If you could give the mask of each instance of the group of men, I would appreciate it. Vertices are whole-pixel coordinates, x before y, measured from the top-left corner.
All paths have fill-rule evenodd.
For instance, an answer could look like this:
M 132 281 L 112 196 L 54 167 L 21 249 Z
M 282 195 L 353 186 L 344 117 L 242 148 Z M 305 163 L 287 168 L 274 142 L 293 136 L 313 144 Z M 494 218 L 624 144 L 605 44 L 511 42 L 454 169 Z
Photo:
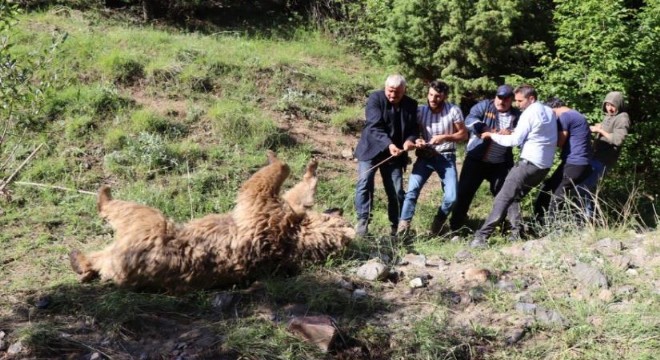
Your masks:
M 486 247 L 488 238 L 506 217 L 510 225 L 510 240 L 518 240 L 522 234 L 521 199 L 535 187 L 544 182 L 534 206 L 535 214 L 539 222 L 562 209 L 565 197 L 574 192 L 579 194 L 587 216 L 593 215 L 593 193 L 599 178 L 616 162 L 629 126 L 629 118 L 624 109 L 623 95 L 619 92 L 610 92 L 603 101 L 604 122 L 590 127 L 585 117 L 577 111 L 566 106 L 560 99 L 554 98 L 544 104 L 539 101 L 536 90 L 530 85 L 520 85 L 514 89 L 508 85 L 498 86 L 495 99 L 486 99 L 474 105 L 465 119 L 459 107 L 448 102 L 449 86 L 443 81 L 435 80 L 428 85 L 427 105 L 420 105 L 406 94 L 406 80 L 400 75 L 390 75 L 386 80 L 384 89 L 370 94 L 366 107 L 366 122 L 355 152 L 358 163 L 358 177 L 355 196 L 357 219 L 356 231 L 358 235 L 367 235 L 373 204 L 375 171 L 380 171 L 388 201 L 388 214 L 392 235 L 404 233 L 409 230 L 421 189 L 435 171 L 442 182 L 443 197 L 431 225 L 431 234 L 438 234 L 451 214 L 449 225 L 452 231 L 464 226 L 470 205 L 480 185 L 486 180 L 495 199 L 490 213 L 481 228 L 475 232 L 471 247 Z M 466 153 L 459 178 L 456 166 L 456 143 L 464 141 L 469 137 Z M 408 162 L 408 152 L 414 150 L 417 155 L 409 177 L 407 192 L 403 188 L 403 172 Z M 552 175 L 543 182 L 553 164 L 556 146 L 561 148 L 561 162 Z M 519 161 L 515 164 L 512 149 L 515 145 L 520 147 Z M 597 134 L 592 147 L 591 133 Z

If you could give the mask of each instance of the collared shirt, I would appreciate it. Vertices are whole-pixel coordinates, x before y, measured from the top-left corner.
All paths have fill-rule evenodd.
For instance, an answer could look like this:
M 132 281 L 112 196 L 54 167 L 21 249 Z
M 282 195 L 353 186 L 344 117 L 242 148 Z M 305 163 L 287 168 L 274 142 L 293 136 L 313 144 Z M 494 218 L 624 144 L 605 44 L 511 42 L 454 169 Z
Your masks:
M 504 146 L 522 146 L 520 158 L 528 161 L 542 169 L 546 169 L 552 167 L 558 135 L 558 122 L 553 110 L 539 102 L 535 102 L 527 107 L 523 112 L 514 131 L 511 135 L 507 135 L 493 134 L 491 137 L 494 142 Z
M 426 142 L 430 141 L 433 136 L 438 135 L 449 135 L 455 133 L 454 123 L 460 123 L 464 122 L 463 115 L 459 107 L 453 104 L 444 102 L 441 110 L 437 113 L 433 113 L 428 105 L 422 105 L 418 107 L 417 116 L 417 121 L 420 127 L 420 134 Z M 455 142 L 447 141 L 432 147 L 439 153 L 451 151 L 455 151 L 456 147 Z
M 485 157 L 484 156 L 484 161 L 495 164 L 502 163 L 506 161 L 506 153 L 508 148 L 495 143 L 488 147 Z M 496 113 L 498 125 L 497 129 L 508 129 L 512 130 L 511 122 L 512 124 L 513 115 L 508 111 L 503 113 L 499 112 Z

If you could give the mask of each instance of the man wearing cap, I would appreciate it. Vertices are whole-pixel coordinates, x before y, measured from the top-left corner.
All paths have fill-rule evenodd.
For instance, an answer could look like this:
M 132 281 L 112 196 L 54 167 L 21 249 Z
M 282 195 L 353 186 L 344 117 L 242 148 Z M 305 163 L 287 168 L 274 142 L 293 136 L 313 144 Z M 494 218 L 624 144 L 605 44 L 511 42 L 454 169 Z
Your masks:
M 482 140 L 480 136 L 484 132 L 490 132 L 500 134 L 510 134 L 515 127 L 521 111 L 512 107 L 513 97 L 513 88 L 508 85 L 501 85 L 497 89 L 495 98 L 483 100 L 472 107 L 465 121 L 466 126 L 470 134 L 470 138 L 467 146 L 466 153 L 459 179 L 457 201 L 452 212 L 450 223 L 451 229 L 455 231 L 462 227 L 467 217 L 468 210 L 477 191 L 484 180 L 489 181 L 491 194 L 495 196 L 500 190 L 509 171 L 513 165 L 513 159 L 512 148 L 500 145 L 489 139 Z
M 495 230 L 497 226 L 508 213 L 512 226 L 510 240 L 519 240 L 521 233 L 522 221 L 519 204 L 523 197 L 529 193 L 531 189 L 541 183 L 553 164 L 554 155 L 558 137 L 558 121 L 552 109 L 537 101 L 537 92 L 531 85 L 520 85 L 514 91 L 514 97 L 518 106 L 523 112 L 513 132 L 509 135 L 497 134 L 490 132 L 482 132 L 481 139 L 490 139 L 501 146 L 521 146 L 520 159 L 508 174 L 502 187 L 495 198 L 491 212 L 481 228 L 475 233 L 475 237 L 470 246 L 475 248 L 487 246 L 487 239 Z

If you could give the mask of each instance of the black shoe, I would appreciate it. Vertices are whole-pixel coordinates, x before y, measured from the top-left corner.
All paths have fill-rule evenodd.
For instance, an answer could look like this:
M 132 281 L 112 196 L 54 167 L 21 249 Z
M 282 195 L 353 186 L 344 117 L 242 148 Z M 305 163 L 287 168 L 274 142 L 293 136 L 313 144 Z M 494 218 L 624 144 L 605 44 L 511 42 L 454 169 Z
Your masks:
M 431 235 L 435 236 L 440 234 L 441 231 L 446 220 L 446 216 L 443 214 L 439 214 L 435 215 L 430 229 Z

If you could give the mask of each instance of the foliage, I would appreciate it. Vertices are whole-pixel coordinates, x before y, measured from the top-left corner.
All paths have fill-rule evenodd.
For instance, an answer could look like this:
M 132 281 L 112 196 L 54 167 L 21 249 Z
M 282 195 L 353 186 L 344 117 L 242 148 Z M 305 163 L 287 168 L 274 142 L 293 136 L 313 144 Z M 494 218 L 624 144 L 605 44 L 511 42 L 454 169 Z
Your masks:
M 647 1 L 645 6 L 622 0 L 594 0 L 588 1 L 558 0 L 553 19 L 556 29 L 556 52 L 543 58 L 537 70 L 543 75 L 539 82 L 542 93 L 562 97 L 573 107 L 587 114 L 592 124 L 602 120 L 602 100 L 609 91 L 622 91 L 625 95 L 631 122 L 630 134 L 625 141 L 622 155 L 618 163 L 616 172 L 622 176 L 610 176 L 609 181 L 622 191 L 632 183 L 641 183 L 652 196 L 660 191 L 657 181 L 651 180 L 660 176 L 660 147 L 652 140 L 659 136 L 660 119 L 656 116 L 660 110 L 656 95 L 659 91 L 660 69 L 657 59 L 660 24 L 658 17 L 660 10 L 660 1 Z

